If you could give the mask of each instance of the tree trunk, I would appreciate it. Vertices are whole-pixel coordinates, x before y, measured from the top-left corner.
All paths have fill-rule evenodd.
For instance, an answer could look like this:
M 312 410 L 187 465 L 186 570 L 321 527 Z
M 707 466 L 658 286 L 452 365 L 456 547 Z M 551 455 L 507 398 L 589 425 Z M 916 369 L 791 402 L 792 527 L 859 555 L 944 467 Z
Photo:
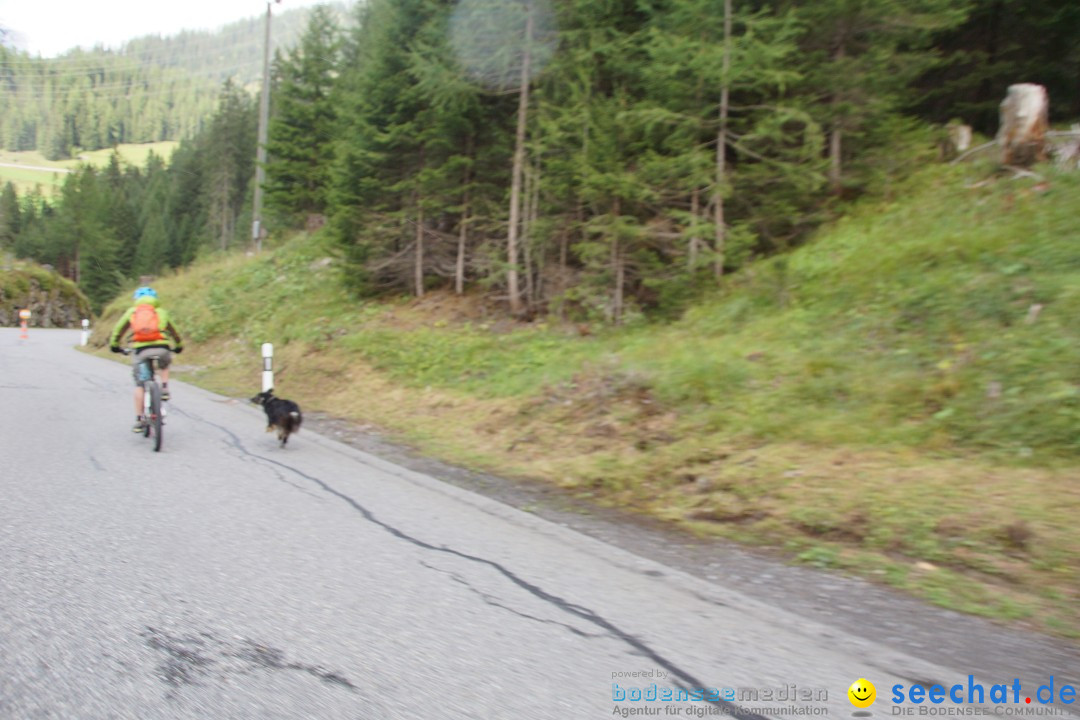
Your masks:
M 828 180 L 830 191 L 838 196 L 842 190 L 842 136 L 841 121 L 834 113 L 841 100 L 840 94 L 834 94 L 831 101 L 834 111 L 829 141 L 829 161 Z M 843 42 L 841 38 L 834 53 L 834 60 L 838 61 L 843 59 L 845 55 Z
M 417 194 L 416 211 L 416 265 L 413 269 L 413 281 L 416 287 L 416 297 L 423 298 L 423 207 L 420 196 Z
M 424 220 L 423 193 L 418 181 L 418 186 L 414 191 L 415 203 L 417 214 L 415 234 L 415 260 L 414 275 L 415 293 L 418 298 L 424 295 L 423 277 L 424 245 Z M 418 178 L 422 176 L 425 165 L 425 147 L 421 146 L 419 154 L 419 166 L 417 174 Z
M 464 292 L 464 278 L 465 260 L 467 244 L 467 228 L 469 220 L 469 210 L 470 194 L 467 186 L 464 195 L 462 216 L 459 227 L 459 232 L 457 253 L 455 269 L 455 293 L 461 296 Z
M 842 170 L 842 132 L 840 128 L 834 125 L 830 133 L 829 148 L 829 161 L 828 180 L 830 189 L 833 194 L 840 194 L 842 190 L 841 184 Z
M 415 239 L 415 266 L 414 271 L 415 291 L 416 297 L 422 297 L 424 294 L 423 273 L 424 251 L 424 239 L 423 234 L 424 212 L 418 196 L 417 211 L 417 217 Z
M 466 167 L 463 182 L 463 196 L 462 215 L 459 226 L 459 233 L 457 253 L 455 268 L 455 293 L 461 296 L 464 292 L 465 259 L 467 247 L 467 238 L 470 209 L 470 188 L 472 177 L 472 168 L 471 164 Z M 472 161 L 473 157 L 473 138 L 470 134 L 467 143 L 466 154 Z
M 1003 165 L 1027 167 L 1046 159 L 1046 133 L 1048 129 L 1048 95 L 1044 86 L 1026 83 L 1009 86 L 1007 96 L 1000 106 L 1000 124 L 997 141 L 1001 149 L 1001 160 Z
M 227 250 L 227 238 L 229 206 L 228 202 L 229 192 L 229 176 L 228 172 L 223 172 L 221 177 L 220 194 L 218 202 L 220 215 L 219 236 L 222 251 Z
M 512 175 L 507 251 L 508 266 L 507 281 L 511 314 L 519 315 L 523 312 L 519 288 L 518 263 L 518 239 L 520 219 L 522 178 L 525 159 L 525 140 L 529 99 L 529 90 L 533 18 L 531 10 L 527 11 L 521 78 L 519 89 L 519 102 Z
M 531 168 L 527 166 L 524 171 L 523 186 L 523 202 L 521 242 L 524 274 L 524 288 L 525 308 L 531 311 L 533 304 L 534 284 L 532 260 L 533 256 L 531 242 L 532 222 L 532 201 L 533 197 L 532 186 L 535 181 L 535 174 Z
M 560 234 L 559 257 L 559 264 L 560 276 L 565 277 L 568 270 L 569 231 L 564 224 Z M 578 210 L 578 218 L 580 223 L 581 207 L 579 203 Z
M 569 285 L 569 278 L 568 257 L 570 241 L 570 229 L 564 224 L 560 232 L 559 257 L 558 294 L 564 297 Z M 583 206 L 579 197 L 575 213 L 576 226 L 580 227 L 583 222 Z M 560 302 L 558 306 L 560 319 L 565 320 L 565 302 Z
M 693 271 L 697 266 L 699 256 L 701 239 L 695 233 L 689 238 L 688 251 L 688 270 Z M 700 188 L 695 188 L 692 193 L 691 200 L 691 222 L 696 224 L 699 218 L 700 212 Z
M 612 320 L 614 325 L 621 325 L 623 316 L 624 304 L 625 272 L 625 263 L 619 229 L 619 218 L 621 210 L 620 200 L 616 198 L 613 204 L 612 213 L 615 224 L 615 230 L 613 234 L 612 251 L 612 259 L 615 279 L 612 309 Z
M 528 256 L 535 263 L 535 267 L 530 267 L 529 272 L 530 276 L 529 301 L 530 308 L 534 308 L 541 298 L 541 275 L 543 260 L 543 252 L 536 253 L 534 233 L 538 222 L 541 178 L 541 168 L 538 160 L 532 175 L 529 209 L 527 217 L 528 227 L 528 241 L 527 248 Z
M 719 126 L 716 151 L 716 174 L 714 202 L 715 222 L 715 249 L 714 274 L 718 281 L 722 280 L 725 255 L 726 233 L 723 198 L 724 186 L 726 182 L 726 144 L 729 108 L 729 92 L 730 50 L 732 15 L 732 0 L 724 0 L 724 48 L 722 64 L 722 82 L 719 112 Z

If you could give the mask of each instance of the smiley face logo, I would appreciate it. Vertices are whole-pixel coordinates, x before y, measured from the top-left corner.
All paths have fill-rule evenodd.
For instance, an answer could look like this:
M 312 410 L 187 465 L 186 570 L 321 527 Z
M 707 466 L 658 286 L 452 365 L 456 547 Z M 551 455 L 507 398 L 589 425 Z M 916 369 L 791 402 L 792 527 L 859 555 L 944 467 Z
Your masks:
M 873 704 L 876 698 L 876 689 L 874 685 L 864 678 L 860 678 L 849 687 L 848 692 L 848 698 L 853 705 L 858 708 L 866 708 Z

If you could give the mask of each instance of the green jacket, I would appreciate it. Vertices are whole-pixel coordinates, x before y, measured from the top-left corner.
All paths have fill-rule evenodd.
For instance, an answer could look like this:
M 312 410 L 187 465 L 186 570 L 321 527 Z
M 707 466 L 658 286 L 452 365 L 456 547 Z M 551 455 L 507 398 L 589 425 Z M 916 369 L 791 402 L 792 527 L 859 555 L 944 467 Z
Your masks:
M 172 321 L 168 310 L 160 306 L 157 298 L 144 298 L 127 310 L 114 327 L 109 339 L 109 346 L 114 347 L 119 346 L 121 340 L 130 328 L 130 320 L 137 306 L 144 304 L 151 304 L 157 309 L 159 324 L 163 334 L 174 338 L 173 347 L 181 348 L 183 343 L 177 327 Z M 136 349 L 145 347 L 162 346 L 169 346 L 168 337 L 163 340 L 142 342 L 132 342 L 130 346 Z

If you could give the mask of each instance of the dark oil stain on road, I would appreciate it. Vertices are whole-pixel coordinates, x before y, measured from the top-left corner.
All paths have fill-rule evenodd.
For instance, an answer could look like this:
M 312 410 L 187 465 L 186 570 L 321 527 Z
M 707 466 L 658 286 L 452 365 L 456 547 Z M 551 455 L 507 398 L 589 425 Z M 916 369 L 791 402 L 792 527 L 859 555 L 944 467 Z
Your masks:
M 315 665 L 288 660 L 284 651 L 244 638 L 233 645 L 205 632 L 194 634 L 175 634 L 148 626 L 140 635 L 151 649 L 163 656 L 158 668 L 158 675 L 174 690 L 190 685 L 196 685 L 216 671 L 221 676 L 232 674 L 249 674 L 254 671 L 286 671 L 304 673 L 324 682 L 356 692 L 356 686 L 340 673 Z

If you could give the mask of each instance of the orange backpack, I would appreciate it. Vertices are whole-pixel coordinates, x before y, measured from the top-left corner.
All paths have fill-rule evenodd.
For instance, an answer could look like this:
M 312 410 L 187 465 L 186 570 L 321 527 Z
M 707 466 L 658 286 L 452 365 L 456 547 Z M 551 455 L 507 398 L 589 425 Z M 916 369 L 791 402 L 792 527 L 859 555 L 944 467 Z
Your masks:
M 149 304 L 141 304 L 136 307 L 130 321 L 130 325 L 134 334 L 132 339 L 136 342 L 150 342 L 164 339 L 159 324 L 158 314 L 154 306 Z

